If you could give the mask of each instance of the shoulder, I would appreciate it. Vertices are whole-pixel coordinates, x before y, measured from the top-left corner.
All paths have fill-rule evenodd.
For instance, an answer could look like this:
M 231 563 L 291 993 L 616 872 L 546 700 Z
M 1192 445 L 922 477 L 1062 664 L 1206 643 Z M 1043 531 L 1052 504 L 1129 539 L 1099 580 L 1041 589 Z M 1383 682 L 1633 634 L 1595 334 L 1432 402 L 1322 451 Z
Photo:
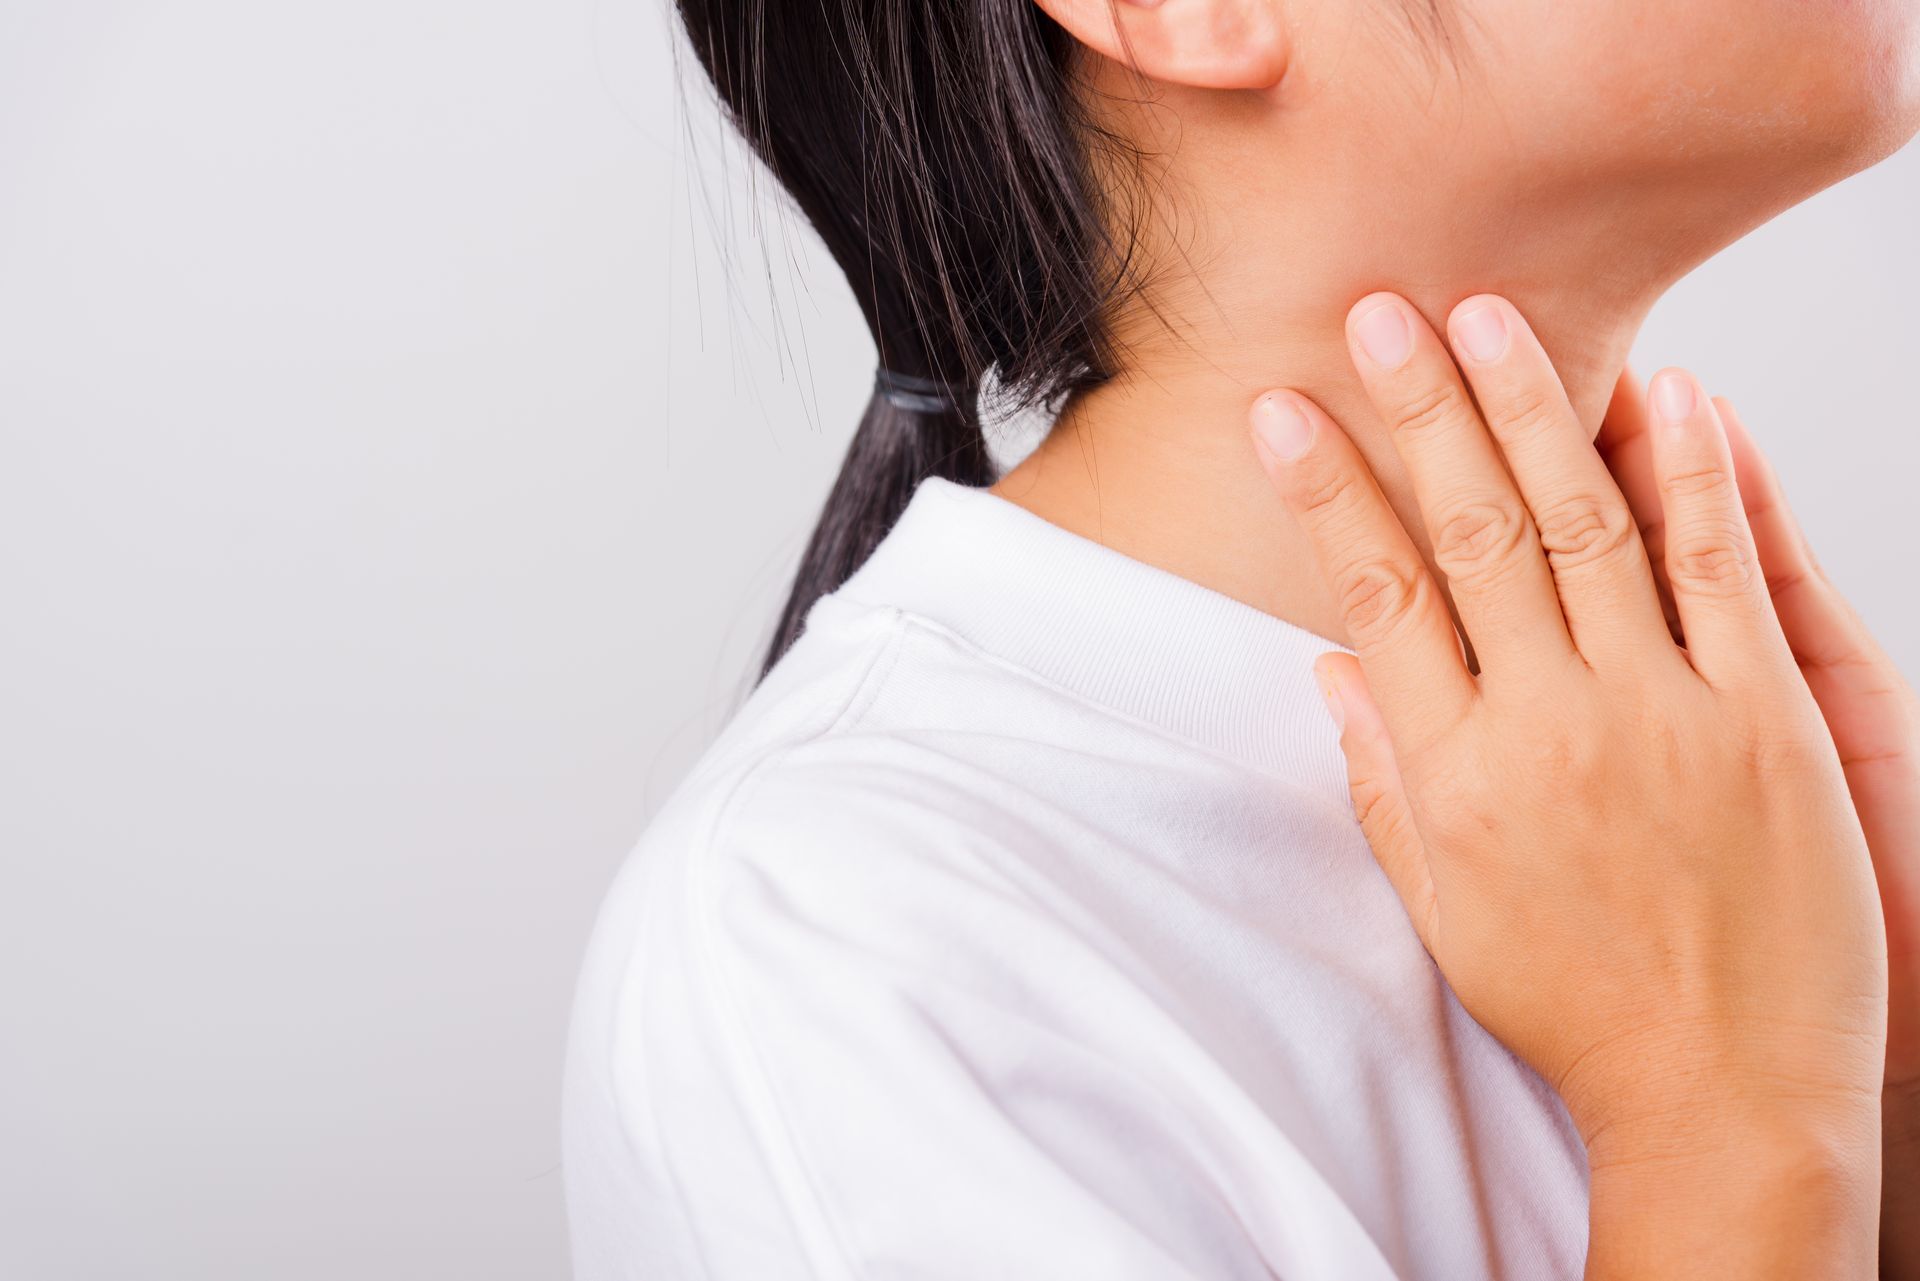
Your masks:
M 611 989 L 609 1061 L 629 1104 L 621 1114 L 655 1116 L 659 1137 L 635 1136 L 711 1171 L 720 1143 L 741 1154 L 718 1182 L 683 1193 L 726 1200 L 716 1214 L 736 1227 L 754 1215 L 798 1223 L 821 1275 L 872 1275 L 906 1266 L 924 1276 L 1097 1275 L 1121 1278 L 1263 1274 L 1209 1176 L 1193 1170 L 1178 1105 L 1136 1038 L 1170 1029 L 1071 898 L 1040 869 L 1017 807 L 954 779 L 910 732 L 857 720 L 740 760 L 733 772 L 702 781 L 686 798 L 697 824 L 677 820 L 650 834 L 640 861 L 655 868 L 649 929 L 623 956 L 628 980 Z M 764 1206 L 744 1203 L 739 1168 L 771 1170 Z
M 700 863 L 709 894 L 722 894 L 747 880 L 804 878 L 816 884 L 852 878 L 866 895 L 901 889 L 914 872 L 954 867 L 1004 843 L 1020 815 L 1019 788 L 1007 786 L 1016 761 L 1030 784 L 1062 744 L 1077 745 L 1106 731 L 1083 723 L 1100 715 L 913 613 L 886 607 L 866 607 L 828 596 L 811 613 L 806 633 L 754 692 L 655 822 L 662 840 L 649 833 L 650 852 Z
M 1036 821 L 1035 806 L 1061 804 L 1048 772 L 1070 769 L 1088 736 L 1047 691 L 908 616 L 869 618 L 846 631 L 810 631 L 647 832 L 599 929 L 574 1037 L 589 1125 L 615 1116 L 630 1149 L 662 1167 L 706 1171 L 678 1186 L 700 1214 L 738 1230 L 748 1220 L 795 1224 L 822 1276 L 912 1269 L 925 1276 L 1086 1275 L 1124 1277 L 1263 1274 L 1216 1190 L 1185 1156 L 1184 1089 L 1166 1082 L 1167 1015 L 1076 886 L 1048 856 L 1061 830 Z M 1032 741 L 1052 738 L 1071 749 L 1059 765 Z
M 985 767 L 1035 702 L 1019 688 L 1019 680 L 897 609 L 817 609 L 804 636 L 758 687 L 652 820 L 628 859 L 602 913 L 601 931 L 637 929 L 645 919 L 658 946 L 704 943 L 709 963 L 780 930 L 803 912 L 813 929 L 878 942 L 884 933 L 906 944 L 955 931 L 954 915 L 972 891 L 990 896 L 1008 891 L 1010 851 L 1020 843 L 1018 807 Z
M 644 832 L 601 910 L 589 967 L 624 977 L 600 986 L 610 995 L 666 979 L 706 993 L 693 1001 L 714 1013 L 740 1008 L 750 1037 L 827 1035 L 831 1022 L 791 1023 L 765 1011 L 807 1008 L 822 1000 L 866 1004 L 871 1018 L 883 1020 L 901 997 L 914 1004 L 928 987 L 1028 1005 L 1044 996 L 1031 982 L 1036 957 L 1085 951 L 1070 921 L 1086 909 L 1054 866 L 1059 825 L 1039 822 L 1035 811 L 1074 807 L 1044 776 L 1058 765 L 1045 742 L 1060 718 L 1046 709 L 1047 692 L 900 610 L 816 610 L 805 635 L 762 684 Z
M 858 954 L 877 964 L 869 976 L 905 973 L 892 967 L 934 965 L 951 976 L 991 966 L 996 952 L 988 939 L 1009 945 L 1014 931 L 1033 927 L 1020 866 L 1033 851 L 1020 848 L 1017 816 L 958 769 L 941 770 L 941 754 L 888 727 L 866 725 L 787 745 L 747 762 L 710 803 L 705 828 L 669 856 L 685 859 L 687 926 L 705 944 L 705 961 L 771 993 L 817 982 L 819 964 Z

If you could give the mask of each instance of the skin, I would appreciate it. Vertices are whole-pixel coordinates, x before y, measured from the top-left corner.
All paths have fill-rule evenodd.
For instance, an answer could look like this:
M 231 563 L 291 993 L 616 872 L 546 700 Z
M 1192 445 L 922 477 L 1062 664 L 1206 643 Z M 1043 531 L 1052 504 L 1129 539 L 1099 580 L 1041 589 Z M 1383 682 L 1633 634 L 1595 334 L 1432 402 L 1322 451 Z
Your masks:
M 1920 127 L 1920 0 L 1767 4 L 1768 21 L 1755 21 L 1750 0 L 1447 0 L 1448 36 L 1428 34 L 1406 15 L 1425 0 L 1164 0 L 1153 6 L 1095 0 L 1037 0 L 1082 41 L 1082 96 L 1099 125 L 1145 153 L 1144 185 L 1114 178 L 1115 220 L 1140 225 L 1148 288 L 1113 320 L 1124 371 L 1110 384 L 1068 406 L 1047 442 L 994 489 L 1055 523 L 1337 639 L 1340 619 L 1323 589 L 1294 571 L 1308 559 L 1302 540 L 1247 459 L 1241 425 L 1250 398 L 1275 383 L 1303 389 L 1346 425 L 1399 513 L 1415 527 L 1408 480 L 1348 363 L 1341 336 L 1347 309 L 1373 289 L 1395 288 L 1433 322 L 1473 292 L 1498 292 L 1523 309 L 1554 359 L 1581 420 L 1596 430 L 1635 334 L 1658 296 L 1693 267 L 1771 216 L 1889 153 Z
M 1110 384 L 1067 405 L 1051 435 L 993 489 L 1061 526 L 1337 640 L 1354 641 L 1341 591 L 1321 572 L 1313 534 L 1274 493 L 1244 430 L 1249 405 L 1275 385 L 1297 392 L 1336 422 L 1413 548 L 1444 588 L 1414 472 L 1351 346 L 1354 303 L 1391 288 L 1426 332 L 1483 292 L 1517 307 L 1556 375 L 1568 420 L 1601 443 L 1654 554 L 1647 573 L 1657 595 L 1671 556 L 1637 387 L 1615 394 L 1634 334 L 1658 296 L 1689 269 L 1772 215 L 1891 152 L 1920 129 L 1920 3 L 1910 0 L 1751 4 L 1750 0 L 1449 0 L 1431 25 L 1411 0 L 1035 0 L 1081 42 L 1080 97 L 1095 121 L 1145 154 L 1142 184 L 1113 179 L 1114 219 L 1141 227 L 1148 282 L 1113 321 L 1124 369 Z M 1751 440 L 1734 420 L 1724 429 L 1758 562 L 1778 589 L 1772 625 L 1800 675 L 1775 687 L 1781 709 L 1810 690 L 1877 873 L 1889 959 L 1888 1042 L 1880 1083 L 1888 1231 L 1880 1264 L 1886 1277 L 1920 1277 L 1920 1104 L 1913 1071 L 1920 1002 L 1914 940 L 1920 936 L 1920 807 L 1912 696 L 1857 619 L 1814 569 Z M 1661 1190 L 1654 1206 L 1694 1205 L 1707 1187 L 1736 1188 L 1736 1169 Z M 1646 792 L 1644 818 L 1680 808 L 1698 789 L 1691 777 L 1687 794 Z M 1779 920 L 1805 915 L 1805 901 L 1782 897 Z M 1813 1205 L 1836 1195 L 1828 1186 L 1803 1191 Z M 1782 742 L 1805 744 L 1804 716 Z M 1774 1136 L 1789 1153 L 1807 1136 Z M 1376 688 L 1389 721 L 1394 697 Z
M 1885 1279 L 1920 1277 L 1920 699 L 1823 570 L 1795 520 L 1778 477 L 1730 402 L 1716 397 L 1758 559 L 1785 638 L 1822 714 L 1842 764 L 1872 854 L 1887 931 L 1891 994 L 1883 1099 L 1884 1161 L 1881 1267 Z M 1612 474 L 1618 479 L 1651 554 L 1666 614 L 1683 640 L 1664 569 L 1667 532 L 1654 473 L 1648 409 L 1641 385 L 1627 372 L 1620 381 L 1597 443 Z
M 1438 567 L 1478 661 L 1470 671 L 1445 595 L 1348 438 L 1309 400 L 1286 390 L 1259 397 L 1251 411 L 1256 454 L 1336 594 L 1357 657 L 1329 654 L 1317 666 L 1341 731 L 1357 818 L 1417 932 L 1467 1010 L 1559 1092 L 1585 1141 L 1591 1174 L 1589 1277 L 1873 1275 L 1877 1253 L 1888 964 L 1873 866 L 1838 753 L 1777 618 L 1743 509 L 1732 452 L 1714 406 L 1684 372 L 1661 374 L 1647 453 L 1651 495 L 1663 519 L 1668 593 L 1688 646 L 1674 640 L 1638 524 L 1519 313 L 1496 297 L 1471 298 L 1454 312 L 1452 353 L 1401 298 L 1378 294 L 1359 303 L 1348 326 L 1357 368 L 1410 473 Z

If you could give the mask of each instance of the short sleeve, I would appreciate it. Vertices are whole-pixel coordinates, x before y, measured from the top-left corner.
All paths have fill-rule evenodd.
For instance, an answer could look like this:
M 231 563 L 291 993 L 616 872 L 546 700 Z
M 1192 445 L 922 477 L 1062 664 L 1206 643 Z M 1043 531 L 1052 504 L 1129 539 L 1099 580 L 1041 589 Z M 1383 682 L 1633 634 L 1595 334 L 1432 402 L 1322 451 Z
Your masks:
M 1018 818 L 981 810 L 922 774 L 891 771 L 884 764 L 786 761 L 745 782 L 719 824 L 693 881 L 699 969 L 743 1086 L 741 1096 L 811 1253 L 812 1274 L 875 1281 L 968 1281 L 1020 1277 L 1114 1281 L 1218 1281 L 1273 1276 L 1217 1172 L 1176 1054 L 1177 1032 L 1090 921 L 1025 858 Z

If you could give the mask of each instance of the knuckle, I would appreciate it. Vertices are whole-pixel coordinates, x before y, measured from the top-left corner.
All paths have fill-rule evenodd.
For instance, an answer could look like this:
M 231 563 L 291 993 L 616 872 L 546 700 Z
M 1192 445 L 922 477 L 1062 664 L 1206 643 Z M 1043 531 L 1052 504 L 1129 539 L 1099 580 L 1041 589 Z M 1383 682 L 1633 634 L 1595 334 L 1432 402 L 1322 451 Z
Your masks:
M 1544 388 L 1530 386 L 1513 389 L 1502 402 L 1497 413 L 1489 415 L 1489 426 L 1501 439 L 1516 440 L 1526 438 L 1555 424 L 1560 417 L 1561 403 Z
M 1393 817 L 1389 791 L 1376 779 L 1369 777 L 1355 777 L 1350 784 L 1350 798 L 1355 816 L 1359 824 L 1371 839 L 1383 834 L 1377 830 L 1386 825 Z
M 1761 567 L 1769 594 L 1777 600 L 1809 585 L 1814 581 L 1813 574 L 1804 567 L 1796 565 L 1778 568 Z
M 1537 735 L 1528 754 L 1532 769 L 1565 782 L 1585 780 L 1595 774 L 1599 757 L 1594 743 L 1589 736 L 1557 726 L 1547 726 Z
M 1630 511 L 1620 501 L 1607 502 L 1588 494 L 1547 505 L 1537 516 L 1540 540 L 1555 568 L 1576 566 L 1616 555 L 1631 546 L 1636 530 Z
M 1732 490 L 1732 479 L 1718 465 L 1680 470 L 1669 474 L 1663 480 L 1663 488 L 1670 496 L 1682 498 L 1715 498 L 1727 495 Z
M 1442 385 L 1421 390 L 1403 402 L 1393 417 L 1393 429 L 1398 434 L 1419 435 L 1455 420 L 1461 411 L 1462 403 L 1458 392 L 1451 386 Z
M 1787 730 L 1777 724 L 1769 724 L 1763 729 L 1757 726 L 1739 743 L 1742 764 L 1756 777 L 1770 781 L 1791 778 L 1803 778 L 1826 767 L 1832 754 L 1830 740 L 1796 726 Z
M 1419 608 L 1422 576 L 1393 561 L 1384 559 L 1373 559 L 1359 563 L 1347 573 L 1339 593 L 1342 614 L 1357 641 L 1376 641 L 1393 634 Z
M 1331 515 L 1350 509 L 1357 494 L 1357 477 L 1348 470 L 1318 470 L 1304 477 L 1297 492 L 1297 505 L 1303 514 L 1317 521 L 1323 521 Z
M 1442 521 L 1434 536 L 1434 559 L 1451 580 L 1483 574 L 1511 562 L 1521 549 L 1528 530 L 1526 519 L 1516 506 L 1497 503 L 1468 505 Z
M 1746 500 L 1746 509 L 1750 522 L 1757 523 L 1783 513 L 1783 506 L 1776 497 L 1763 492 L 1760 496 Z
M 1745 539 L 1730 527 L 1717 527 L 1674 537 L 1667 550 L 1667 576 L 1675 589 L 1711 596 L 1730 596 L 1745 592 L 1752 584 L 1755 571 L 1754 559 Z

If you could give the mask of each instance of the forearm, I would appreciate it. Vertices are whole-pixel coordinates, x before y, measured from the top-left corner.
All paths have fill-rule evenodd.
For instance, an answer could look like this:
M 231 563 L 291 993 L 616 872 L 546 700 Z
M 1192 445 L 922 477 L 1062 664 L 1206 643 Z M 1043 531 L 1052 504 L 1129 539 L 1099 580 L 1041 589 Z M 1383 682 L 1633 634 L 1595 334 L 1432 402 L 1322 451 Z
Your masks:
M 1876 1224 L 1879 1217 L 1878 1152 L 1855 1122 L 1818 1130 L 1791 1130 L 1770 1119 L 1748 1127 L 1705 1127 L 1691 1136 L 1645 1141 L 1623 1137 L 1590 1150 L 1592 1177 L 1587 1281 L 1689 1281 L 1828 1278 L 1866 1281 L 1875 1276 Z
M 1920 1080 L 1901 1087 L 1889 1087 L 1883 1101 L 1883 1181 L 1880 1253 L 1880 1275 L 1883 1281 L 1920 1281 Z

